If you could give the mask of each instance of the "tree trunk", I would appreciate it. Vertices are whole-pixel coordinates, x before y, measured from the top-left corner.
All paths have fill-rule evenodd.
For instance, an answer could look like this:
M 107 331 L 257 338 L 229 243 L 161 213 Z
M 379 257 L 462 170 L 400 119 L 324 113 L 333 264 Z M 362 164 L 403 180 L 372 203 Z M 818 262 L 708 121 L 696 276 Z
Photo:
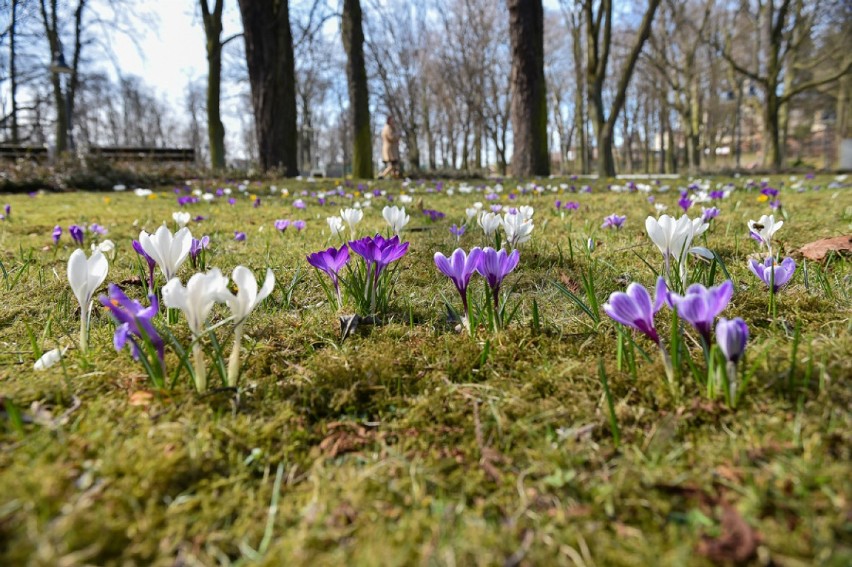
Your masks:
M 19 0 L 12 0 L 11 7 L 11 20 L 9 28 L 9 71 L 10 75 L 11 131 L 11 140 L 13 144 L 19 144 L 19 134 L 17 114 L 17 90 L 18 80 L 16 66 L 16 30 L 17 8 Z
M 544 69 L 544 32 L 543 9 L 541 0 L 507 0 L 509 12 L 509 27 L 512 58 L 511 83 L 511 117 L 514 136 L 513 141 L 512 169 L 515 176 L 549 175 L 550 170 L 547 135 L 547 105 Z
M 295 86 L 295 72 L 292 35 L 290 26 L 288 2 L 283 0 L 238 0 L 244 29 L 246 55 L 259 150 L 260 168 L 265 171 L 274 168 L 280 168 L 283 175 L 290 177 L 298 175 L 297 141 L 298 137 Z
M 576 147 L 575 164 L 579 158 L 580 174 L 589 174 L 589 156 L 586 129 L 586 108 L 584 92 L 585 82 L 583 78 L 584 71 L 582 37 L 581 30 L 582 20 L 577 20 L 572 14 L 572 43 L 575 79 L 575 93 L 574 97 L 575 107 L 574 121 L 578 137 Z
M 368 179 L 373 177 L 372 146 L 372 133 L 370 123 L 368 84 L 363 50 L 364 38 L 360 0 L 344 0 L 343 5 L 342 30 L 344 48 L 347 55 L 347 76 L 350 104 L 350 112 L 353 130 L 353 150 L 352 154 L 353 166 L 352 173 L 355 178 Z
M 782 165 L 783 157 L 781 152 L 780 141 L 779 108 L 779 102 L 776 94 L 772 91 L 768 92 L 764 107 L 764 163 L 774 171 L 779 171 Z
M 208 66 L 207 93 L 206 98 L 209 148 L 211 167 L 215 170 L 222 170 L 225 166 L 225 130 L 221 118 L 220 108 L 221 90 L 221 58 L 223 45 L 221 41 L 222 23 L 222 16 L 224 0 L 217 0 L 211 12 L 207 0 L 200 0 L 200 4 L 206 39 L 206 51 Z

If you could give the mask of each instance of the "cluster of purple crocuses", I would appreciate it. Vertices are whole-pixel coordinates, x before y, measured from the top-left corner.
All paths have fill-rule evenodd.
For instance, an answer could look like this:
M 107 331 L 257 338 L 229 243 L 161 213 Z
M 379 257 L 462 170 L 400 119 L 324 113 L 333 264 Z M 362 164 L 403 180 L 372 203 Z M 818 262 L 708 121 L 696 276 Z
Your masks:
M 318 270 L 328 275 L 334 287 L 338 309 L 343 307 L 343 300 L 340 284 L 345 283 L 362 315 L 374 315 L 377 307 L 377 297 L 384 297 L 383 277 L 389 265 L 401 259 L 408 252 L 409 242 L 400 242 L 399 235 L 388 239 L 378 234 L 372 236 L 350 241 L 339 248 L 332 247 L 306 256 L 308 263 Z M 363 259 L 362 269 L 350 270 L 347 278 L 342 278 L 340 272 L 350 259 L 350 250 Z
M 604 218 L 604 221 L 600 227 L 604 229 L 609 228 L 613 229 L 618 230 L 622 228 L 626 220 L 626 216 L 615 214 L 611 214 Z
M 297 232 L 300 232 L 306 228 L 306 222 L 303 220 L 298 220 L 292 221 L 288 219 L 279 219 L 274 222 L 274 228 L 283 234 L 292 226 Z
M 86 226 L 73 224 L 68 227 L 68 232 L 74 243 L 80 246 L 84 245 L 85 235 L 87 230 Z M 106 228 L 96 223 L 92 223 L 88 228 L 88 232 L 100 236 L 106 235 L 108 231 Z M 62 226 L 56 225 L 51 234 L 54 244 L 57 246 L 63 233 Z
M 483 248 L 473 247 L 468 254 L 463 249 L 458 248 L 448 257 L 440 252 L 434 253 L 434 261 L 439 271 L 451 279 L 461 297 L 463 308 L 462 324 L 471 332 L 470 317 L 470 308 L 468 298 L 468 289 L 472 275 L 478 272 L 485 280 L 491 293 L 497 324 L 501 323 L 499 300 L 501 286 L 505 277 L 517 267 L 519 260 L 519 252 L 516 248 L 510 254 L 503 249 L 496 250 L 490 247 Z
M 748 338 L 748 327 L 740 317 L 730 320 L 723 318 L 716 323 L 716 319 L 727 307 L 733 295 L 734 287 L 731 280 L 726 280 L 720 285 L 708 288 L 700 284 L 692 284 L 682 296 L 669 291 L 664 280 L 661 276 L 657 281 L 655 298 L 653 302 L 647 290 L 638 283 L 631 283 L 625 292 L 614 292 L 603 306 L 604 311 L 615 321 L 642 333 L 656 344 L 661 352 L 670 384 L 674 390 L 675 370 L 656 328 L 654 317 L 665 304 L 676 311 L 677 317 L 694 328 L 700 339 L 708 365 L 708 376 L 711 372 L 711 353 L 714 324 L 717 344 L 728 364 L 727 377 L 730 403 L 735 403 L 736 387 L 736 364 L 742 359 Z M 708 382 L 714 378 L 708 377 Z

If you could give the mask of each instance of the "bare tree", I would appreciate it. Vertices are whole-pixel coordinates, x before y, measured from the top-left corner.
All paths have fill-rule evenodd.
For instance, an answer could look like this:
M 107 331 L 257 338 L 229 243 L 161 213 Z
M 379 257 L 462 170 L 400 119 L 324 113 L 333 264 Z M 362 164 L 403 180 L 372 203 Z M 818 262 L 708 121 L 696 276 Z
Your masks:
M 341 31 L 345 51 L 347 55 L 347 71 L 350 111 L 354 136 L 352 158 L 352 173 L 355 178 L 369 179 L 373 177 L 372 146 L 372 135 L 370 121 L 369 98 L 366 69 L 363 49 L 364 39 L 362 24 L 362 12 L 359 0 L 344 0 Z

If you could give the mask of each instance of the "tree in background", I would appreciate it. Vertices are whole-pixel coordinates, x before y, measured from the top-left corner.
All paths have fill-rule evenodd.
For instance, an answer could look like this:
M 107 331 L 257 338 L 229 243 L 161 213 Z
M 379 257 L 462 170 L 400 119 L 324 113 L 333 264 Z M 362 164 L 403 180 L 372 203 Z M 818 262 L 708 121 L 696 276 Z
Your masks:
M 244 29 L 245 49 L 257 135 L 259 166 L 264 171 L 279 167 L 283 175 L 290 177 L 298 175 L 297 141 L 298 137 L 295 86 L 295 69 L 293 40 L 290 25 L 288 1 L 279 0 L 238 0 Z
M 352 174 L 355 178 L 369 179 L 373 177 L 372 144 L 367 76 L 363 49 L 364 39 L 362 24 L 362 12 L 359 0 L 344 0 L 341 27 L 344 48 L 347 56 L 346 66 L 349 97 L 349 109 L 353 131 Z
M 512 54 L 511 82 L 512 86 L 511 116 L 514 146 L 511 165 L 515 176 L 549 175 L 550 169 L 547 139 L 547 126 L 548 120 L 546 86 L 544 71 L 544 29 L 543 8 L 541 0 L 508 0 L 510 37 Z
M 648 5 L 627 58 L 623 65 L 608 113 L 604 103 L 604 89 L 612 42 L 612 28 L 613 6 L 612 0 L 601 0 L 596 8 L 594 0 L 577 0 L 582 2 L 587 34 L 586 49 L 587 56 L 586 77 L 592 122 L 597 140 L 598 159 L 597 164 L 598 174 L 602 177 L 612 177 L 616 175 L 615 161 L 613 152 L 615 124 L 624 105 L 628 87 L 640 53 L 651 32 L 651 24 L 661 0 L 648 0 Z

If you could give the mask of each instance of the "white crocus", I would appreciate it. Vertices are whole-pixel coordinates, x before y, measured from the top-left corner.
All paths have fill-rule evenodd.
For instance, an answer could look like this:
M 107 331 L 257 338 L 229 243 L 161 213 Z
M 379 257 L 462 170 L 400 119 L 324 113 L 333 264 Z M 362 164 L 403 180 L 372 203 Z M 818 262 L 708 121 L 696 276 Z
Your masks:
M 203 349 L 199 339 L 204 332 L 205 323 L 212 309 L 216 302 L 227 302 L 232 296 L 227 288 L 228 278 L 222 275 L 219 269 L 215 268 L 206 273 L 197 273 L 191 276 L 185 288 L 177 277 L 169 280 L 162 290 L 164 304 L 168 307 L 180 309 L 185 315 L 194 339 L 193 344 L 193 352 L 195 367 L 195 381 L 198 392 L 203 393 L 207 388 L 206 372 Z
M 404 204 L 409 204 L 413 202 L 413 198 L 410 196 L 405 194 L 401 194 L 398 198 L 399 201 Z
M 534 207 L 526 205 L 518 208 L 518 213 L 525 221 L 529 221 L 533 218 L 534 212 Z
M 466 215 L 468 221 L 476 217 L 480 210 L 474 207 L 469 207 L 465 209 Z
M 363 216 L 363 211 L 355 208 L 349 208 L 340 210 L 340 217 L 343 221 L 347 223 L 354 238 L 355 230 L 355 226 L 362 220 Z
M 273 290 L 275 283 L 275 278 L 271 269 L 267 268 L 265 281 L 259 291 L 255 276 L 249 269 L 243 266 L 237 266 L 232 273 L 232 279 L 238 289 L 237 294 L 230 297 L 227 302 L 234 320 L 235 327 L 234 334 L 235 338 L 229 361 L 228 382 L 228 387 L 236 387 L 239 375 L 240 365 L 240 353 L 244 322 L 253 311 Z
M 501 226 L 503 222 L 500 216 L 495 213 L 489 212 L 480 214 L 478 219 L 478 223 L 485 233 L 486 237 L 492 237 Z
M 93 243 L 91 245 L 91 249 L 93 253 L 96 250 L 101 252 L 107 257 L 109 261 L 113 261 L 115 256 L 115 243 L 111 240 L 107 239 L 97 244 Z
M 671 260 L 675 259 L 678 264 L 680 279 L 682 284 L 686 274 L 686 258 L 691 249 L 691 245 L 694 238 L 706 231 L 709 225 L 703 222 L 700 218 L 690 219 L 686 214 L 677 219 L 665 214 L 656 219 L 650 215 L 646 220 L 646 231 L 651 239 L 664 256 L 667 282 L 671 285 Z
M 93 295 L 98 287 L 103 283 L 107 275 L 109 266 L 106 257 L 96 249 L 88 259 L 83 250 L 77 249 L 71 255 L 68 261 L 67 272 L 69 283 L 75 296 L 80 304 L 81 312 L 80 348 L 82 352 L 86 353 L 88 342 L 88 323 Z
M 761 244 L 766 246 L 770 257 L 772 254 L 771 242 L 774 235 L 783 225 L 784 221 L 775 222 L 774 215 L 762 215 L 758 221 L 749 220 L 748 225 L 750 232 Z
M 384 218 L 390 227 L 394 234 L 398 235 L 401 231 L 410 221 L 410 216 L 406 214 L 405 207 L 401 208 L 396 206 L 385 206 L 382 211 L 383 218 Z
M 53 366 L 60 361 L 68 347 L 62 349 L 56 348 L 45 352 L 34 364 L 33 369 L 36 371 L 43 371 Z
M 512 248 L 516 248 L 517 246 L 526 242 L 530 239 L 532 231 L 534 227 L 533 223 L 529 220 L 524 218 L 520 213 L 515 214 L 507 213 L 503 220 L 503 226 L 507 241 Z
M 326 220 L 327 223 L 331 232 L 331 236 L 335 237 L 341 234 L 345 230 L 345 226 L 343 221 L 340 217 L 335 216 L 331 217 L 327 217 Z
M 144 231 L 140 232 L 139 241 L 143 249 L 158 264 L 167 282 L 172 279 L 180 267 L 189 256 L 192 243 L 192 235 L 187 227 L 182 228 L 173 235 L 167 227 L 162 226 L 152 235 Z

